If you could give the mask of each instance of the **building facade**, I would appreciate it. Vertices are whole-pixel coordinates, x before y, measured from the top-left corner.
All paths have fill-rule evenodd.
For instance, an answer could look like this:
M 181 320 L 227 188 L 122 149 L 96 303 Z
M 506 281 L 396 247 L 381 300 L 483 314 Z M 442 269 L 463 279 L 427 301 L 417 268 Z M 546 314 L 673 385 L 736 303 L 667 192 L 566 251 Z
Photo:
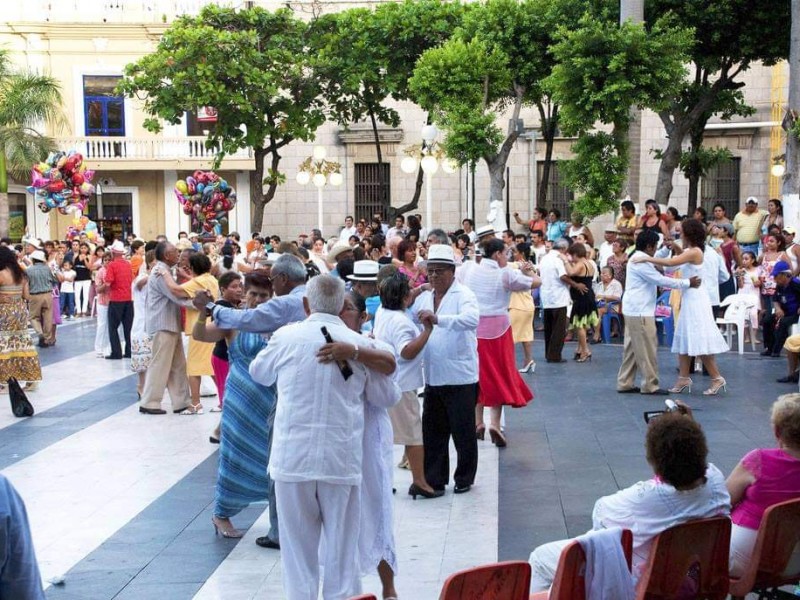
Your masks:
M 11 50 L 17 66 L 56 76 L 62 86 L 68 131 L 52 132 L 61 150 L 77 149 L 95 172 L 98 193 L 87 211 L 103 230 L 118 235 L 131 232 L 148 239 L 162 232 L 173 238 L 190 225 L 173 193 L 174 182 L 198 169 L 209 169 L 214 157 L 204 146 L 206 125 L 189 112 L 181 125 L 167 127 L 158 135 L 145 131 L 140 102 L 113 94 L 125 66 L 155 49 L 161 35 L 177 15 L 197 13 L 205 2 L 186 0 L 49 1 L 33 0 L 4 7 L 7 16 L 0 26 L 0 43 Z M 346 216 L 367 217 L 386 210 L 376 192 L 380 178 L 388 185 L 391 206 L 407 204 L 413 197 L 418 177 L 399 168 L 407 147 L 421 142 L 421 130 L 427 115 L 412 103 L 398 103 L 401 127 L 379 129 L 384 164 L 379 166 L 371 130 L 364 124 L 345 129 L 329 122 L 318 131 L 315 143 L 326 147 L 328 158 L 342 163 L 343 184 L 323 187 L 321 194 L 313 185 L 300 185 L 295 178 L 299 165 L 312 153 L 312 144 L 295 142 L 282 150 L 281 169 L 288 178 L 265 209 L 263 223 L 253 229 L 289 239 L 320 225 L 325 237 L 337 234 Z M 705 145 L 729 147 L 734 159 L 711 170 L 701 183 L 701 203 L 709 207 L 720 200 L 732 216 L 750 195 L 757 196 L 765 208 L 767 198 L 780 196 L 780 180 L 769 173 L 775 157 L 784 152 L 779 122 L 785 102 L 787 69 L 785 64 L 774 67 L 753 66 L 744 76 L 746 100 L 757 109 L 754 117 L 709 125 Z M 422 225 L 457 229 L 462 218 L 470 216 L 480 225 L 488 213 L 489 177 L 484 164 L 478 165 L 473 179 L 465 168 L 449 174 L 440 170 L 430 177 L 431 222 Z M 536 195 L 546 148 L 537 137 L 538 113 L 524 109 L 521 117 L 524 130 L 509 159 L 505 195 L 510 224 L 516 211 L 525 219 L 540 202 Z M 72 217 L 41 212 L 25 189 L 28 182 L 15 182 L 9 187 L 13 229 L 19 238 L 24 231 L 42 238 L 62 238 Z M 247 235 L 251 230 L 250 178 L 255 165 L 250 150 L 226 157 L 218 171 L 238 193 L 237 207 L 230 213 L 227 228 Z M 658 163 L 651 152 L 666 146 L 665 132 L 658 116 L 645 110 L 642 117 L 638 188 L 629 195 L 641 203 L 654 194 Z M 556 166 L 551 170 L 546 208 L 556 207 L 568 215 L 571 192 L 563 186 Z M 353 6 L 354 2 L 303 2 L 290 4 L 301 15 Z M 679 171 L 675 173 L 670 204 L 685 212 L 689 186 Z M 569 160 L 572 139 L 558 138 L 553 158 Z M 255 3 L 273 11 L 286 3 L 243 0 L 218 4 L 246 7 Z M 428 193 L 424 185 L 415 213 L 428 214 Z M 506 128 L 508 116 L 501 116 L 497 122 Z M 596 219 L 598 229 L 611 219 Z M 317 221 L 321 197 L 322 223 Z

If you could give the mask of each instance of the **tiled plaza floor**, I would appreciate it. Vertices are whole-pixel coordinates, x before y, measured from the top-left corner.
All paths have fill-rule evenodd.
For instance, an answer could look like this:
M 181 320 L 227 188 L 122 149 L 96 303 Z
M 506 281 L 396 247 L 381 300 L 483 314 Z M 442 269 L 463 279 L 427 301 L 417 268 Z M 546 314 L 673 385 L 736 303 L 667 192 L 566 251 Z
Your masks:
M 137 414 L 135 380 L 123 363 L 93 357 L 94 323 L 84 320 L 60 328 L 57 348 L 42 351 L 45 383 L 30 396 L 38 412 L 33 419 L 17 420 L 0 410 L 0 470 L 14 482 L 27 502 L 37 552 L 45 580 L 63 575 L 64 583 L 48 587 L 48 598 L 76 600 L 143 599 L 282 599 L 279 552 L 256 547 L 254 538 L 267 532 L 268 516 L 265 505 L 255 505 L 234 519 L 238 527 L 251 529 L 241 541 L 216 538 L 210 523 L 218 449 L 207 441 L 219 415 L 150 417 Z M 500 451 L 483 441 L 477 484 L 469 494 L 416 502 L 404 494 L 411 480 L 408 471 L 396 470 L 395 526 L 400 570 L 397 586 L 401 598 L 419 600 L 437 599 L 443 579 L 456 570 L 499 559 L 526 558 L 536 544 L 581 533 L 588 528 L 595 499 L 651 475 L 643 452 L 643 411 L 660 408 L 663 398 L 615 394 L 615 377 L 621 354 L 621 346 L 594 346 L 592 363 L 545 364 L 539 341 L 534 350 L 539 365 L 535 374 L 525 376 L 537 395 L 530 407 L 510 411 L 505 422 L 510 446 Z M 727 473 L 750 448 L 773 445 L 767 410 L 777 395 L 798 387 L 774 383 L 785 372 L 785 361 L 730 353 L 719 360 L 729 384 L 727 394 L 712 399 L 701 396 L 708 378 L 699 377 L 692 395 L 682 397 L 692 405 L 709 438 L 711 461 Z M 664 385 L 672 384 L 675 358 L 664 349 L 659 355 Z M 376 575 L 364 578 L 364 590 L 380 595 Z M 208 409 L 216 400 L 205 400 Z

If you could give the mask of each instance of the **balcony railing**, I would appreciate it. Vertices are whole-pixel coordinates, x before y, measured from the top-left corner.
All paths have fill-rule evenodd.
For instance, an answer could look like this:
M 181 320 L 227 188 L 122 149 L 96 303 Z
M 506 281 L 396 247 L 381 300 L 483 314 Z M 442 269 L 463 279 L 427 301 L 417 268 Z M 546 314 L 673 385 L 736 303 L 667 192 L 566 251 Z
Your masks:
M 94 137 L 66 137 L 56 139 L 58 148 L 64 150 L 76 150 L 89 160 L 116 161 L 168 161 L 192 159 L 213 161 L 217 153 L 205 147 L 206 138 L 202 136 L 193 137 L 167 138 Z M 226 160 L 250 160 L 253 155 L 251 149 L 243 149 L 225 156 Z

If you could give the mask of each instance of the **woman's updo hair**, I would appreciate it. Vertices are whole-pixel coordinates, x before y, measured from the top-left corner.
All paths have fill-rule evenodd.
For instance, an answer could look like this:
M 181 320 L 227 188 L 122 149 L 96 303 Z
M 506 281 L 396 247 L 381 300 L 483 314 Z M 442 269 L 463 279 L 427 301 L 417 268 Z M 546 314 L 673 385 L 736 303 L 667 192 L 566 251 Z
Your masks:
M 569 247 L 568 252 L 569 254 L 577 258 L 584 258 L 587 256 L 587 252 L 586 247 L 584 243 L 574 243 Z
M 402 273 L 396 272 L 381 280 L 379 287 L 379 291 L 382 307 L 388 310 L 403 310 L 405 307 L 405 300 L 410 292 L 409 279 Z
M 699 424 L 692 419 L 677 413 L 666 413 L 650 421 L 646 436 L 646 455 L 649 463 L 657 475 L 667 483 L 677 488 L 685 488 L 704 476 L 706 471 L 708 450 L 705 436 Z
M 693 247 L 703 249 L 705 242 L 706 234 L 706 230 L 703 224 L 699 221 L 695 219 L 685 219 L 681 225 L 683 237 L 688 240 Z
M 777 436 L 783 443 L 795 450 L 800 450 L 800 393 L 792 393 L 779 396 L 776 402 L 773 404 L 771 412 L 771 420 Z
M 483 256 L 487 258 L 491 258 L 495 253 L 499 252 L 503 252 L 505 249 L 505 245 L 503 241 L 499 239 L 493 237 L 485 241 L 481 245 Z

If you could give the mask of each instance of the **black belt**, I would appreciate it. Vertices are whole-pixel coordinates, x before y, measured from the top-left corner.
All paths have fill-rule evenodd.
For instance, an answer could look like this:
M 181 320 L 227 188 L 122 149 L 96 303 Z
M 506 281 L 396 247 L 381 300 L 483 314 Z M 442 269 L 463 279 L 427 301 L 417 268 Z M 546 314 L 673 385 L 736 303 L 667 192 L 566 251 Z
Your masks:
M 47 290 L 49 291 L 39 292 L 29 292 L 31 296 L 32 295 L 39 295 L 48 294 L 52 294 L 52 290 Z

